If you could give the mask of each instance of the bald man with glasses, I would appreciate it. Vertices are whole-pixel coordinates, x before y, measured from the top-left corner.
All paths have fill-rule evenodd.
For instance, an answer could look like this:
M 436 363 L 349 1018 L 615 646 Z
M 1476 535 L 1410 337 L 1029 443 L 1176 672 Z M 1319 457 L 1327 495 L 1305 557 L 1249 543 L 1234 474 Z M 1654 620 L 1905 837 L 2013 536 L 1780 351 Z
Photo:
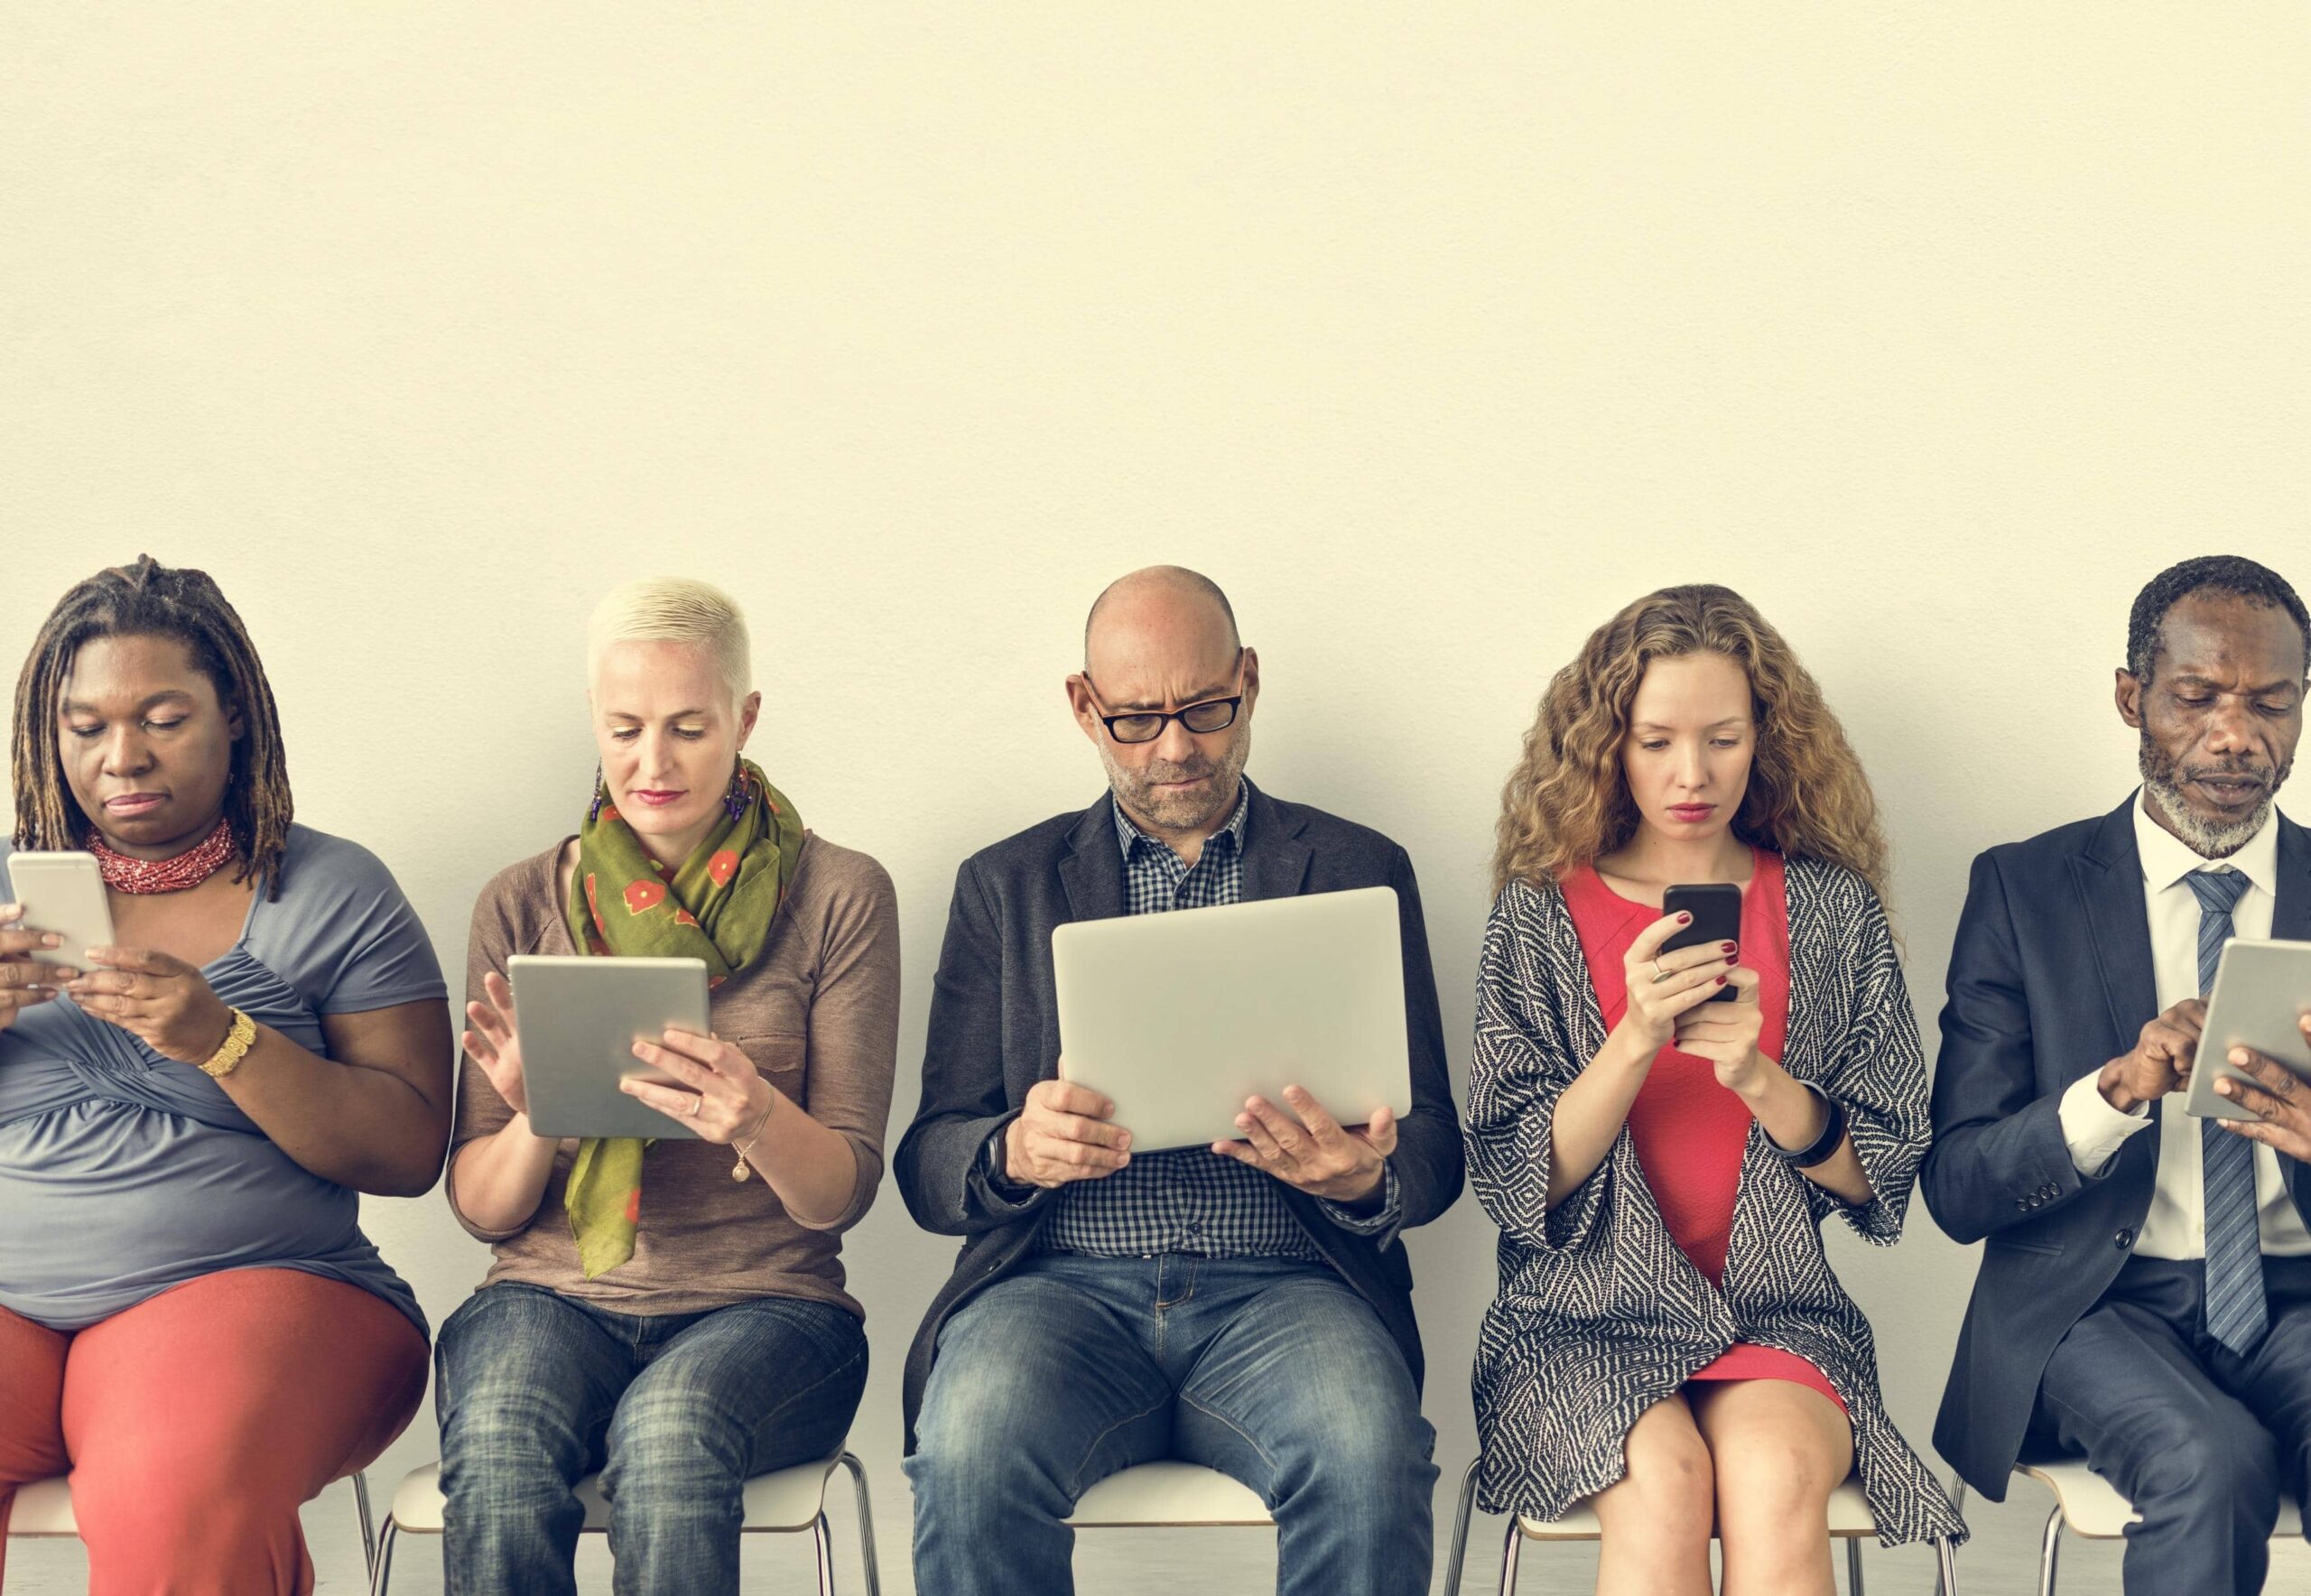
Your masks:
M 1220 589 L 1194 572 L 1161 566 L 1127 575 L 1100 595 L 1087 621 L 1084 667 L 1065 683 L 1074 718 L 1105 766 L 1109 790 L 1089 810 L 1048 821 L 974 856 L 961 869 L 933 994 L 920 1109 L 895 1159 L 901 1192 L 919 1224 L 966 1242 L 910 1353 L 905 1385 L 918 1587 L 950 1596 L 1072 1591 L 1070 1510 L 1086 1489 L 1121 1468 L 1172 1456 L 1224 1471 L 1258 1492 L 1276 1518 L 1280 1596 L 1425 1593 L 1431 1567 L 1432 1429 L 1419 1413 L 1421 1357 L 1400 1231 L 1438 1216 L 1460 1193 L 1462 1159 L 1416 886 L 1405 850 L 1374 831 L 1259 792 L 1244 775 L 1260 671 Z M 1141 1154 L 1099 1093 L 1061 1081 L 1051 932 L 1064 923 L 1385 885 L 1399 895 L 1413 1111 L 1350 1129 L 1295 1087 L 1278 1103 L 1253 1098 L 1237 1120 L 1245 1140 Z M 1148 1024 L 1162 1026 L 1161 1005 L 1193 999 L 1153 993 Z

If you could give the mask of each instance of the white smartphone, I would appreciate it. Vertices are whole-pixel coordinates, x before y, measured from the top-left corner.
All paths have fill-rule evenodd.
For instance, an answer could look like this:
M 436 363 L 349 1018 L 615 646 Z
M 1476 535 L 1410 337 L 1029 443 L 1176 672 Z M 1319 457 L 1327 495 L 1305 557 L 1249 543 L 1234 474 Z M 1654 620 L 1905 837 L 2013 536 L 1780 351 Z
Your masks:
M 16 901 L 23 905 L 22 929 L 57 933 L 64 939 L 61 947 L 32 951 L 32 960 L 88 970 L 87 949 L 114 943 L 114 933 L 106 889 L 97 858 L 88 852 L 16 852 L 6 858 L 5 868 Z

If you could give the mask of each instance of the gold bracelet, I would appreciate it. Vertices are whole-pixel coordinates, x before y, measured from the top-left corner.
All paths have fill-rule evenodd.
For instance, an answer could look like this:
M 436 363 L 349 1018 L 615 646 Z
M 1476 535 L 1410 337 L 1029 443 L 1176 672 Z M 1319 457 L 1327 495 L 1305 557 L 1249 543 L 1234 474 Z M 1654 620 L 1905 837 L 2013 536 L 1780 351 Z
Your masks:
M 226 1038 L 212 1055 L 197 1067 L 212 1078 L 221 1079 L 234 1071 L 252 1048 L 256 1039 L 256 1024 L 244 1012 L 237 1008 L 230 1010 L 232 1019 Z
M 774 1112 L 777 1099 L 776 1089 L 773 1087 L 773 1095 L 753 1133 L 741 1144 L 737 1145 L 737 1161 L 730 1175 L 734 1182 L 742 1183 L 747 1180 L 751 1172 L 747 1156 L 755 1142 L 758 1140 Z

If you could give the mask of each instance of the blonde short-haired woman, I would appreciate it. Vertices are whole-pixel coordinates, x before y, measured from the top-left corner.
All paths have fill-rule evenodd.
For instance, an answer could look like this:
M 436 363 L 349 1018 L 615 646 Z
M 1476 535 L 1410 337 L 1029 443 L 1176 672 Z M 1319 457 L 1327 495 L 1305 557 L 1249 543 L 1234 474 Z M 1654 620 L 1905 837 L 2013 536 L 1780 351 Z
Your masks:
M 457 1217 L 496 1254 L 485 1284 L 442 1327 L 439 1358 L 448 1587 L 452 1592 L 568 1592 L 582 1511 L 571 1487 L 599 1468 L 619 1591 L 736 1592 L 743 1481 L 750 1475 L 827 1454 L 849 1429 L 868 1367 L 859 1306 L 845 1291 L 839 1236 L 864 1214 L 877 1187 L 895 1058 L 899 970 L 896 908 L 890 880 L 875 860 L 818 838 L 744 751 L 759 717 L 744 617 L 728 596 L 702 582 L 663 580 L 629 584 L 601 602 L 589 630 L 588 696 L 601 767 L 578 832 L 493 878 L 476 905 L 470 945 L 466 1052 L 447 1187 Z M 678 1089 L 628 1081 L 628 1092 L 696 1133 L 697 1139 L 555 1141 L 530 1129 L 506 960 L 516 953 L 700 957 L 709 968 L 713 1035 L 672 1032 L 636 1052 L 679 1081 Z

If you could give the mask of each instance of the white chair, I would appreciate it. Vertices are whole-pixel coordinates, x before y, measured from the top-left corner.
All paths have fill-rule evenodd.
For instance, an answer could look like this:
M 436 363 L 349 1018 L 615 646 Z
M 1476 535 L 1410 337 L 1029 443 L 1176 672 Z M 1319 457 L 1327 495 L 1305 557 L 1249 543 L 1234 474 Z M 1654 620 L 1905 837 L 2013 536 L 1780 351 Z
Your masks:
M 25 1484 L 16 1491 L 7 1525 L 8 1538 L 79 1538 L 67 1479 L 60 1477 Z M 365 1568 L 375 1570 L 377 1551 L 365 1474 L 357 1471 L 350 1476 L 365 1551 Z
M 834 1596 L 832 1545 L 824 1507 L 827 1482 L 838 1468 L 848 1470 L 854 1480 L 866 1596 L 880 1596 L 868 1486 L 862 1464 L 846 1450 L 821 1461 L 756 1476 L 745 1484 L 742 1534 L 813 1534 L 821 1596 Z M 441 1535 L 446 1500 L 440 1489 L 438 1462 L 407 1474 L 394 1492 L 373 1566 L 371 1596 L 384 1596 L 388 1587 L 393 1553 L 399 1535 Z M 589 1474 L 580 1480 L 575 1491 L 586 1512 L 581 1533 L 608 1533 L 609 1507 L 599 1492 L 598 1475 Z
M 1602 1530 L 1592 1508 L 1585 1501 L 1575 1504 L 1560 1520 L 1545 1521 L 1517 1515 L 1510 1517 L 1504 1538 L 1500 1596 L 1510 1596 L 1516 1588 L 1521 1548 L 1524 1541 L 1552 1542 L 1596 1541 Z M 1849 1596 L 1863 1596 L 1862 1540 L 1876 1538 L 1876 1525 L 1857 1480 L 1850 1479 L 1834 1490 L 1828 1506 L 1829 1536 L 1846 1544 Z M 1445 1596 L 1458 1596 L 1463 1570 L 1467 1534 L 1474 1506 L 1477 1464 L 1472 1461 L 1463 1480 L 1447 1563 Z M 1934 1540 L 1939 1565 L 1939 1589 L 1948 1596 L 1957 1596 L 1954 1546 L 1946 1537 Z
M 1244 1484 L 1218 1471 L 1189 1462 L 1165 1460 L 1133 1466 L 1101 1480 L 1084 1493 L 1066 1522 L 1075 1529 L 1157 1527 L 1270 1527 L 1274 1520 L 1259 1497 Z
M 2086 1540 L 2121 1539 L 2126 1526 L 2139 1518 L 2129 1502 L 2112 1485 L 2092 1471 L 2083 1458 L 2068 1457 L 2018 1461 L 2013 1472 L 2044 1485 L 2056 1499 L 2042 1535 L 2040 1596 L 2055 1596 L 2060 1540 L 2065 1532 Z M 2272 1538 L 2295 1537 L 2302 1534 L 2301 1505 L 2283 1497 Z M 1953 1499 L 1963 1500 L 1964 1482 L 1955 1481 Z

